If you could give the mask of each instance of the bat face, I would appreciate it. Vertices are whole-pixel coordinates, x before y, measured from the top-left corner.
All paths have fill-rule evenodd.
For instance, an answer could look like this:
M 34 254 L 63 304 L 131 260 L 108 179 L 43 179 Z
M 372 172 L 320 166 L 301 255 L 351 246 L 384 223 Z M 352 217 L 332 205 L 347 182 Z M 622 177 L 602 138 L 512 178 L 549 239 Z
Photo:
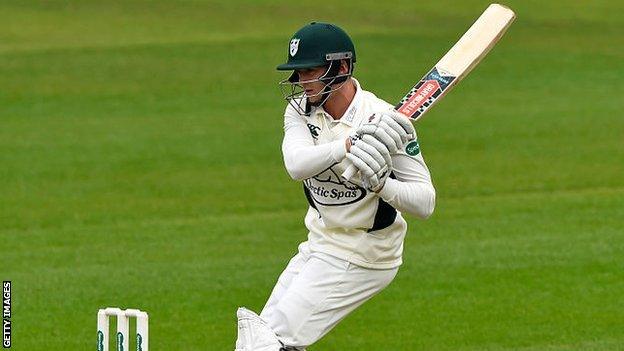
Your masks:
M 515 18 L 514 12 L 507 7 L 497 4 L 492 4 L 484 12 L 449 51 L 401 100 L 395 107 L 397 111 L 412 119 L 417 120 L 438 100 L 474 68 L 497 42 Z
M 417 83 L 395 107 L 396 110 L 408 117 L 415 120 L 426 111 L 428 107 L 432 105 L 436 100 L 439 97 L 450 87 L 457 77 L 452 75 L 443 75 L 435 67 L 418 83 Z
M 397 111 L 415 121 L 422 117 L 434 103 L 443 97 L 456 84 L 472 70 L 498 41 L 515 18 L 514 12 L 507 7 L 497 4 L 491 4 L 459 40 L 440 60 L 401 100 L 395 107 Z M 356 168 L 352 165 L 341 175 L 345 179 L 350 180 L 356 173 Z

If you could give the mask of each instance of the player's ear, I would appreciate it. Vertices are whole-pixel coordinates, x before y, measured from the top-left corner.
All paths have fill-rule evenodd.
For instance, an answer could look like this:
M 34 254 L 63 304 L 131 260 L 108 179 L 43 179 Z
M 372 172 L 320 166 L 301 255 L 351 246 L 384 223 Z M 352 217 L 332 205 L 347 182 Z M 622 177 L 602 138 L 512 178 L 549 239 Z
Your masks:
M 341 59 L 340 64 L 339 74 L 345 74 L 349 73 L 349 65 L 347 61 L 348 60 L 342 60 Z

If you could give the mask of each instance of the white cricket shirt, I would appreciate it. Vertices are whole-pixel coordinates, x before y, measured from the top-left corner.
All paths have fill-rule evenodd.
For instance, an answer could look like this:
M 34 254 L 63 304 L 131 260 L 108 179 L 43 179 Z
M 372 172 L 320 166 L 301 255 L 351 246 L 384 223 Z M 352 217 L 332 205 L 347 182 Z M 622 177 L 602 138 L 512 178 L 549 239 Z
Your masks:
M 378 194 L 367 190 L 353 183 L 343 180 L 340 176 L 347 166 L 345 139 L 350 135 L 375 112 L 391 109 L 392 105 L 361 89 L 359 82 L 352 77 L 357 89 L 353 100 L 342 117 L 336 121 L 320 107 L 312 107 L 308 115 L 299 114 L 290 104 L 286 107 L 284 119 L 284 135 L 282 150 L 286 169 L 293 179 L 303 181 L 304 191 L 310 205 L 305 218 L 305 225 L 309 231 L 308 240 L 311 250 L 325 253 L 364 267 L 382 269 L 397 267 L 402 263 L 403 241 L 408 227 L 400 212 L 409 213 L 424 219 L 432 214 L 435 204 L 435 192 L 428 169 L 425 163 L 417 141 L 410 142 L 396 154 L 392 155 L 393 167 L 392 174 Z

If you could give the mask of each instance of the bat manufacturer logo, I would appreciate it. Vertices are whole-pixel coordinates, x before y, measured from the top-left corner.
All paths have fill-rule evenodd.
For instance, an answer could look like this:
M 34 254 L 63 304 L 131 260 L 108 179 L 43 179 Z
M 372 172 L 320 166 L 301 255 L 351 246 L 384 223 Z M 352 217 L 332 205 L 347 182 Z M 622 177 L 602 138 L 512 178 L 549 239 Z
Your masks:
M 442 74 L 434 67 L 421 81 L 414 86 L 411 90 L 401 101 L 396 107 L 397 111 L 406 115 L 412 118 L 415 118 L 424 113 L 448 87 L 449 87 L 456 77 Z
M 290 42 L 290 47 L 289 52 L 291 57 L 294 57 L 298 51 L 300 40 L 301 39 L 293 38 Z
M 416 91 L 413 95 L 409 97 L 407 101 L 402 105 L 398 112 L 402 113 L 408 116 L 411 116 L 417 112 L 417 110 L 427 103 L 440 88 L 440 86 L 438 82 L 434 80 L 427 80 Z

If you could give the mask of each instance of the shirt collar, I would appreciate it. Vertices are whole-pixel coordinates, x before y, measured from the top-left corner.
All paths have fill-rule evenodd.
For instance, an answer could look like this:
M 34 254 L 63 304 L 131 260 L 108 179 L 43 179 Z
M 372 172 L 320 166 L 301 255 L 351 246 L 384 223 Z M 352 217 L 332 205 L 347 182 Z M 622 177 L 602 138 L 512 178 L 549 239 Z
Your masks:
M 343 123 L 349 126 L 353 126 L 353 125 L 360 102 L 362 94 L 362 90 L 359 82 L 355 78 L 351 77 L 351 79 L 354 83 L 356 88 L 356 92 L 351 102 L 345 112 L 341 118 L 337 120 L 333 120 L 329 114 L 325 111 L 323 107 L 321 106 L 316 107 L 313 112 L 314 115 L 321 114 L 326 118 L 330 118 L 334 122 L 338 123 Z

